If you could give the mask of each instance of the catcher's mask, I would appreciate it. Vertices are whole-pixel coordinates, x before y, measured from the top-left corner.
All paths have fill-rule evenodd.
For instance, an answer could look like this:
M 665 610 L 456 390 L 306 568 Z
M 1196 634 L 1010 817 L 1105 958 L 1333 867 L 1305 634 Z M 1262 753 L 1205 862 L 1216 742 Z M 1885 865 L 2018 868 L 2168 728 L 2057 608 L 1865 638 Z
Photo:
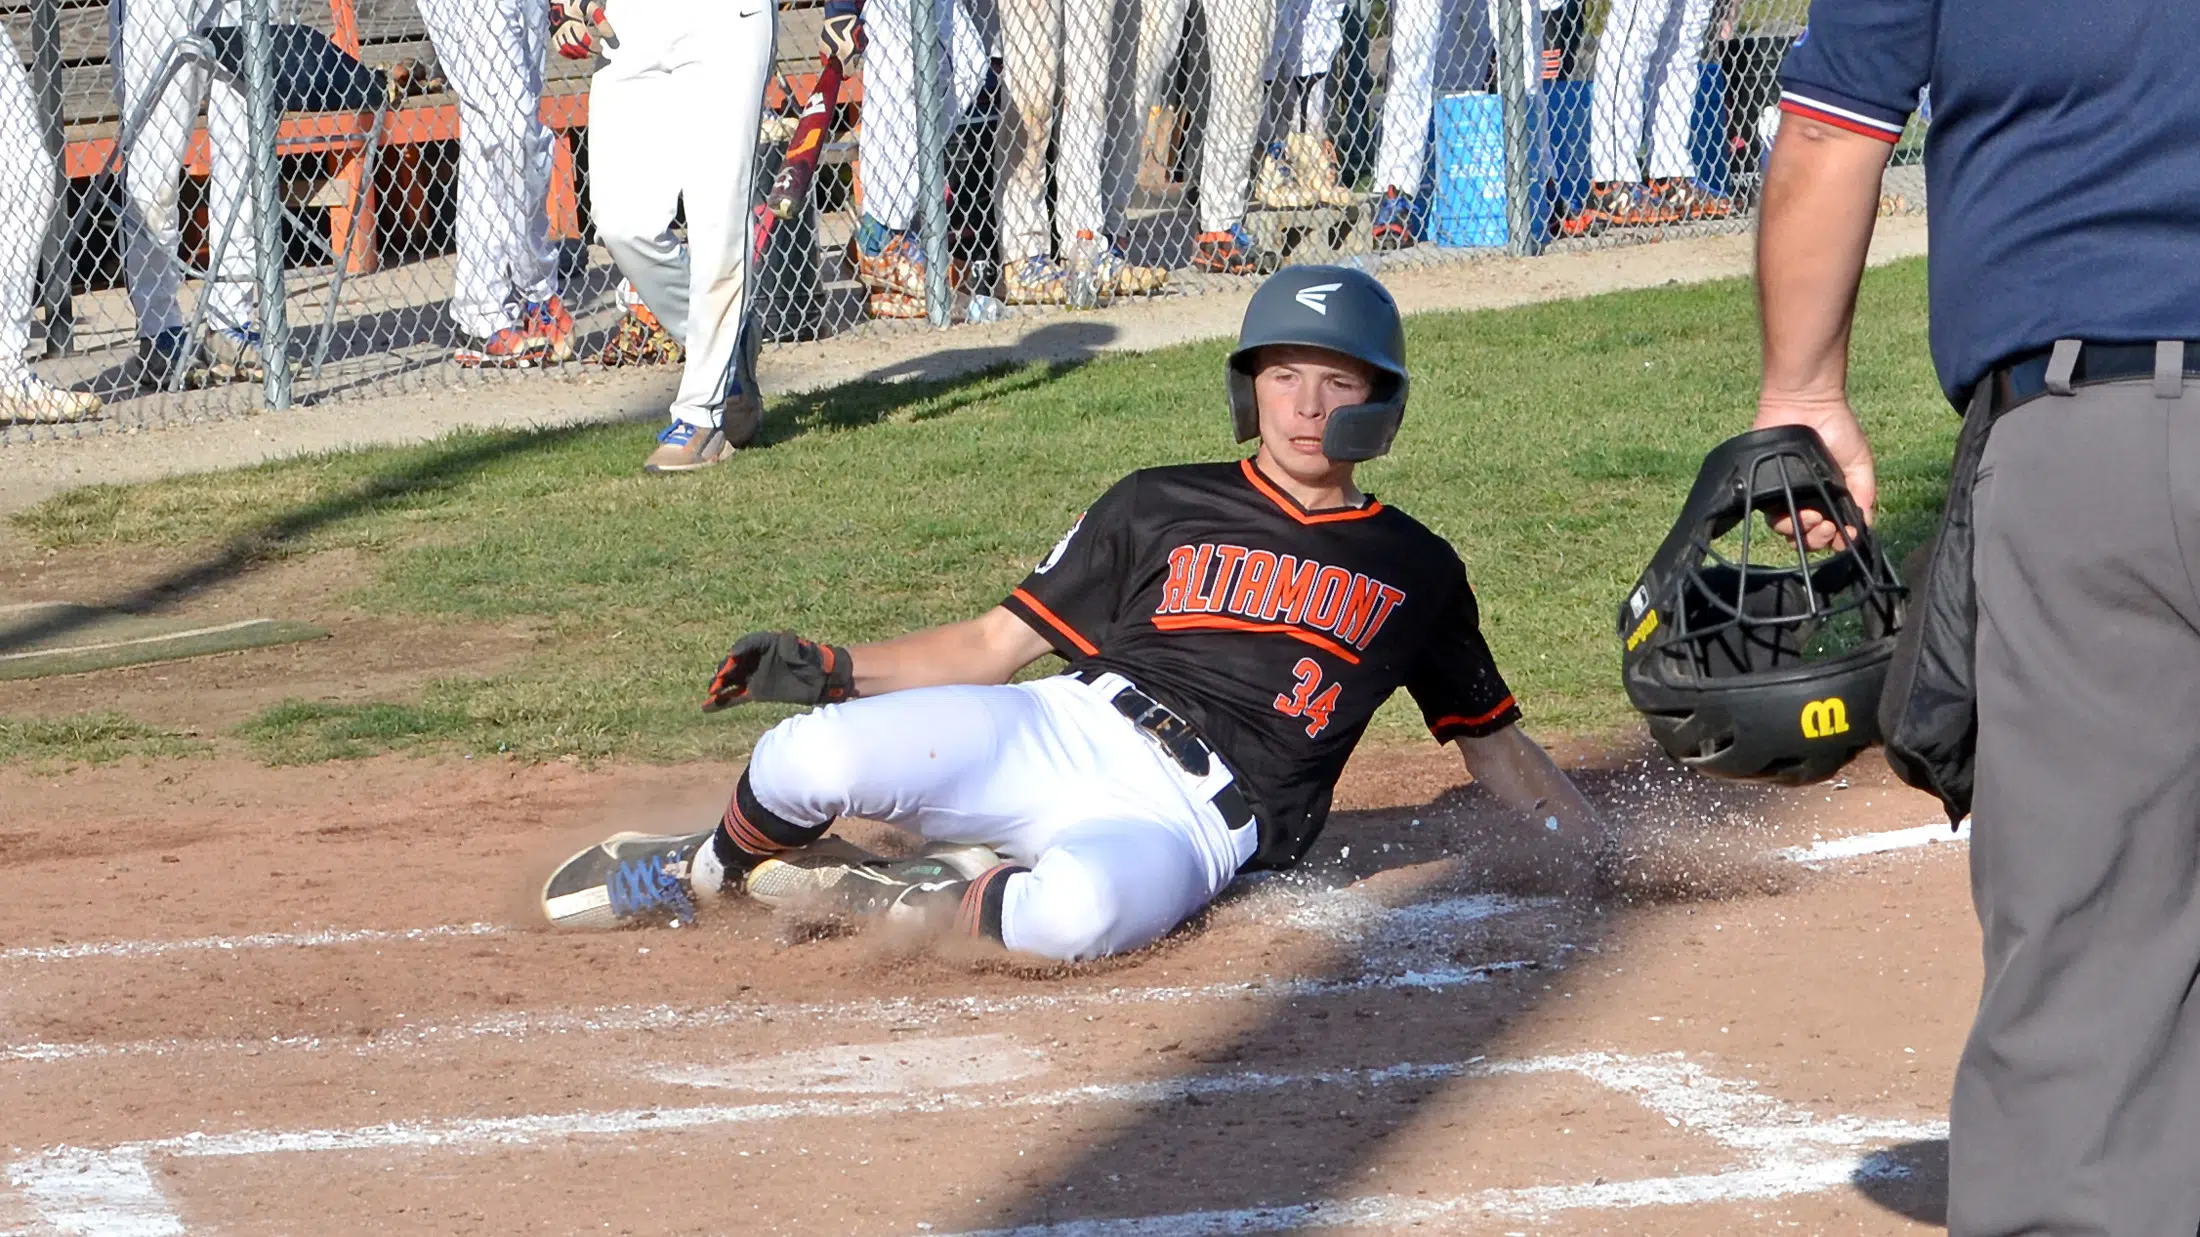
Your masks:
M 1808 427 L 1784 427 L 1744 433 L 1708 454 L 1676 524 L 1618 610 L 1625 690 L 1665 752 L 1689 768 L 1721 777 L 1799 784 L 1828 777 L 1878 738 L 1877 705 L 1902 617 L 1906 590 L 1869 529 L 1820 437 Z M 1801 514 L 1809 510 L 1859 532 L 1846 546 L 1813 553 L 1801 542 Z M 1788 536 L 1772 532 L 1773 521 L 1791 520 Z
M 1244 443 L 1260 434 L 1254 380 L 1261 348 L 1278 345 L 1306 345 L 1337 352 L 1365 363 L 1376 372 L 1369 402 L 1338 407 L 1330 413 L 1323 435 L 1323 454 L 1331 460 L 1359 462 L 1387 454 L 1404 415 L 1409 382 L 1405 362 L 1402 320 L 1392 295 L 1376 278 L 1355 268 L 1318 265 L 1288 267 L 1269 278 L 1254 294 L 1243 318 L 1238 344 L 1227 362 L 1226 385 L 1237 440 Z

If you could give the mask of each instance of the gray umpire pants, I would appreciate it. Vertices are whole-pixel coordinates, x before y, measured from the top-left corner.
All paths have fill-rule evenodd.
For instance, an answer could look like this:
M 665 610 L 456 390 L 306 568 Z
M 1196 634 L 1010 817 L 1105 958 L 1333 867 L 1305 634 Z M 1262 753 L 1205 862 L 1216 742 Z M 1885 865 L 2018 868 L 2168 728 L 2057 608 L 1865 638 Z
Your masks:
M 2041 396 L 2007 413 L 1989 437 L 1975 484 L 1978 724 L 1971 881 L 1984 941 L 1984 993 L 1957 1074 L 1951 1114 L 1949 1232 L 1956 1237 L 2009 1234 L 2192 1237 L 2200 1227 L 2200 590 L 2200 377 L 2180 383 L 2174 374 Z

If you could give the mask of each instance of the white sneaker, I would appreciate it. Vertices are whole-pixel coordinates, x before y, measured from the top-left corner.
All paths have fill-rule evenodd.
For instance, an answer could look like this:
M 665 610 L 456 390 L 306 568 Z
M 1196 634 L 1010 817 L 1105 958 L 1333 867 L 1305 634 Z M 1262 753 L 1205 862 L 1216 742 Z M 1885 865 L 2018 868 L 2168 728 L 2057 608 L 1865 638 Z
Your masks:
M 57 387 L 33 374 L 0 386 L 0 422 L 40 424 L 72 423 L 96 417 L 103 405 L 99 397 L 90 393 Z

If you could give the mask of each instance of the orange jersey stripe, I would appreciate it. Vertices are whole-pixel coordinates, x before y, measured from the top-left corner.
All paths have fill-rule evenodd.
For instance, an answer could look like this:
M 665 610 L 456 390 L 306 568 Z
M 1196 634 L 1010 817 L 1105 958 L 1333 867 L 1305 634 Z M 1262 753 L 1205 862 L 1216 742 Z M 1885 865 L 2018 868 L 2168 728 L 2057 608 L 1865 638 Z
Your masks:
M 1260 623 L 1224 616 L 1200 615 L 1161 615 L 1154 618 L 1155 628 L 1165 631 L 1194 630 L 1223 630 L 1270 634 L 1282 634 L 1322 649 L 1339 657 L 1348 664 L 1357 665 L 1360 661 L 1357 655 L 1342 645 L 1321 635 L 1285 624 Z
M 1309 525 L 1367 518 L 1377 515 L 1383 508 L 1380 502 L 1371 499 L 1365 507 L 1316 513 L 1308 513 L 1274 487 L 1263 477 L 1250 459 L 1241 460 L 1241 467 L 1248 481 L 1286 514 L 1301 525 Z
M 1034 614 L 1057 630 L 1077 648 L 1087 656 L 1096 656 L 1099 651 L 1097 647 L 1056 615 L 1046 606 L 1022 588 L 1018 587 L 1012 591 L 1012 597 L 1024 603 Z
M 1517 705 L 1515 697 L 1508 695 L 1503 701 L 1491 710 L 1471 718 L 1452 715 L 1441 717 L 1431 724 L 1431 733 L 1448 726 L 1457 725 L 1472 729 L 1492 721 Z

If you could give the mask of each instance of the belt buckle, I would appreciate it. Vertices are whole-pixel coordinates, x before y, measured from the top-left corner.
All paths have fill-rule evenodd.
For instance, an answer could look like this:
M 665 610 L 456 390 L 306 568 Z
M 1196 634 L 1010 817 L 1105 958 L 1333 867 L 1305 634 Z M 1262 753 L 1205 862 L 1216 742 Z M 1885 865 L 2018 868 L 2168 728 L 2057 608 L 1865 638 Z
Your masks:
M 1149 735 L 1191 776 L 1203 778 L 1210 772 L 1211 766 L 1208 751 L 1189 724 L 1162 705 L 1139 693 L 1127 690 L 1116 697 L 1118 710 Z

